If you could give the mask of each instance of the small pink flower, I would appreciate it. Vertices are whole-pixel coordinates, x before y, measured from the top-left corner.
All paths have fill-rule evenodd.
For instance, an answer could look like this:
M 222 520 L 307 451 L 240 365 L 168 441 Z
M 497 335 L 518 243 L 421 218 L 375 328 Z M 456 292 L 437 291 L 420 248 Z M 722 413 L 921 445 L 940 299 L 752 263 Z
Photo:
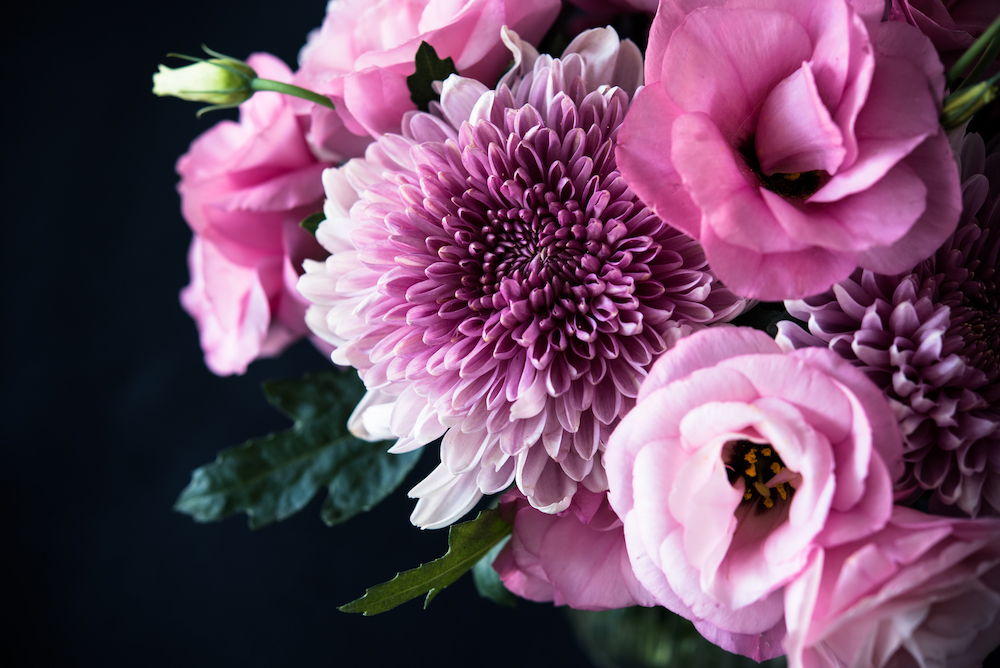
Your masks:
M 879 533 L 864 540 L 816 552 L 803 574 L 786 588 L 787 649 L 790 668 L 814 668 L 848 666 L 923 666 L 927 668 L 971 668 L 978 665 L 1000 642 L 1000 519 L 964 520 L 931 516 L 897 506 L 888 525 Z
M 779 640 L 784 633 L 782 588 L 803 570 L 815 548 L 861 539 L 883 527 L 892 510 L 892 479 L 899 465 L 901 446 L 896 424 L 881 393 L 862 373 L 830 351 L 816 348 L 783 354 L 775 342 L 758 330 L 723 327 L 700 331 L 680 341 L 655 364 L 639 392 L 636 405 L 612 434 L 605 455 L 611 505 L 623 521 L 626 543 L 635 574 L 658 603 L 696 622 L 699 631 L 726 649 L 762 660 L 781 653 Z
M 510 55 L 500 40 L 500 29 L 506 25 L 531 43 L 538 43 L 555 19 L 560 7 L 557 0 L 351 0 L 339 0 L 328 4 L 327 14 L 321 27 L 313 31 L 299 56 L 301 67 L 296 76 L 296 83 L 331 97 L 337 105 L 335 111 L 317 107 L 312 110 L 311 140 L 318 146 L 336 151 L 340 145 L 357 140 L 357 136 L 374 137 L 389 132 L 400 132 L 403 114 L 416 109 L 405 79 L 414 72 L 414 57 L 421 42 L 428 42 L 442 59 L 451 57 L 459 73 L 492 86 L 509 63 Z
M 557 514 L 546 514 L 532 507 L 519 491 L 505 495 L 501 502 L 504 513 L 514 525 L 511 540 L 492 564 L 508 589 L 523 598 L 539 602 L 552 602 L 578 609 L 605 610 L 638 605 L 653 605 L 652 598 L 636 579 L 632 571 L 626 550 L 621 521 L 610 508 L 606 494 L 579 490 L 568 508 Z
M 310 234 L 297 226 L 304 217 L 321 209 L 323 198 L 321 171 L 330 165 L 319 161 L 309 150 L 300 123 L 284 95 L 260 92 L 240 107 L 240 122 L 222 121 L 196 139 L 177 163 L 183 214 L 195 234 L 188 258 L 192 281 L 181 293 L 182 305 L 197 322 L 207 365 L 216 375 L 244 373 L 248 364 L 257 357 L 277 354 L 289 344 L 309 332 L 303 321 L 307 303 L 294 289 L 303 258 L 322 258 L 325 254 Z M 292 74 L 280 60 L 267 54 L 253 54 L 247 61 L 262 78 L 290 81 Z
M 898 22 L 866 22 L 843 0 L 804 2 L 797 0 L 663 0 L 653 22 L 645 64 L 647 87 L 639 93 L 624 123 L 617 152 L 622 172 L 634 190 L 667 222 L 699 240 L 718 275 L 738 294 L 766 299 L 801 297 L 821 292 L 860 266 L 884 273 L 901 272 L 932 253 L 955 228 L 961 206 L 957 170 L 938 118 L 944 83 L 942 67 L 929 40 L 912 27 Z

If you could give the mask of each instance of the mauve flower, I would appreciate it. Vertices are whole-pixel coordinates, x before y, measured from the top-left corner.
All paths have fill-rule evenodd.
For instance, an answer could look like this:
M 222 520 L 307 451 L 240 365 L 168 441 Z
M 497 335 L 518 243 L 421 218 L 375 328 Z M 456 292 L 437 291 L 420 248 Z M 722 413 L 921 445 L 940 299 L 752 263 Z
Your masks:
M 891 21 L 901 21 L 916 27 L 926 34 L 937 49 L 946 65 L 952 65 L 997 16 L 999 8 L 995 0 L 903 0 L 892 0 L 887 17 Z
M 812 348 L 785 354 L 766 333 L 746 328 L 718 327 L 698 332 L 680 341 L 654 364 L 637 397 L 637 404 L 614 431 L 605 453 L 610 503 L 623 522 L 627 548 L 635 574 L 657 603 L 691 620 L 706 637 L 727 650 L 761 660 L 781 654 L 780 640 L 784 633 L 783 587 L 800 574 L 815 549 L 864 538 L 883 527 L 892 510 L 892 479 L 901 457 L 898 431 L 880 391 L 861 372 L 828 350 Z
M 969 134 L 960 146 L 964 206 L 959 228 L 932 257 L 902 274 L 888 276 L 860 270 L 821 295 L 785 303 L 791 314 L 808 321 L 809 333 L 788 322 L 780 324 L 779 340 L 787 347 L 825 345 L 862 369 L 885 393 L 898 420 L 903 437 L 906 474 L 897 484 L 901 493 L 917 489 L 934 490 L 933 507 L 955 506 L 971 516 L 1000 514 L 1000 324 L 997 277 L 1000 260 L 1000 151 L 987 156 L 981 137 Z
M 558 15 L 560 2 L 553 0 L 330 0 L 322 26 L 311 33 L 299 56 L 300 68 L 294 83 L 332 97 L 336 110 L 313 107 L 310 138 L 316 146 L 334 150 L 363 136 L 365 142 L 383 133 L 400 131 L 403 114 L 417 108 L 410 98 L 406 78 L 414 72 L 414 58 L 421 41 L 429 42 L 442 60 L 451 56 L 459 74 L 493 85 L 509 63 L 511 56 L 499 39 L 501 27 L 506 25 L 530 42 L 538 43 Z
M 216 375 L 243 373 L 254 358 L 279 354 L 286 346 L 309 332 L 303 321 L 307 303 L 296 291 L 299 267 L 304 258 L 321 258 L 326 255 L 310 234 L 297 225 L 304 217 L 319 210 L 323 200 L 321 173 L 330 164 L 321 162 L 309 151 L 300 122 L 285 96 L 261 92 L 240 106 L 240 122 L 222 121 L 201 135 L 177 162 L 183 215 L 195 234 L 188 257 L 192 283 L 180 293 L 183 307 L 197 322 L 206 363 Z M 246 61 L 261 77 L 288 82 L 292 73 L 279 59 L 267 54 L 254 54 Z
M 514 66 L 494 92 L 475 80 L 454 76 L 444 82 L 438 113 L 408 115 L 402 135 L 385 135 L 370 147 L 365 157 L 325 173 L 327 218 L 317 236 L 332 254 L 325 264 L 308 263 L 299 288 L 314 304 L 306 318 L 315 333 L 337 347 L 333 360 L 357 367 L 369 390 L 350 423 L 353 432 L 369 438 L 399 437 L 392 452 L 404 452 L 443 437 L 440 467 L 410 492 L 419 500 L 411 521 L 423 527 L 445 526 L 467 512 L 482 494 L 501 492 L 514 481 L 534 507 L 553 513 L 567 509 L 579 484 L 596 493 L 607 489 L 601 453 L 614 425 L 631 407 L 647 368 L 674 340 L 696 328 L 737 315 L 744 303 L 712 278 L 699 245 L 659 220 L 637 199 L 617 171 L 613 149 L 620 123 L 641 80 L 641 56 L 635 45 L 604 28 L 577 36 L 560 59 L 541 55 L 508 30 L 503 35 L 514 54 Z
M 504 515 L 514 525 L 511 539 L 494 561 L 493 565 L 507 589 L 521 597 L 538 602 L 552 602 L 556 605 L 567 605 L 575 609 L 606 610 L 638 605 L 654 605 L 651 596 L 638 582 L 632 570 L 626 549 L 621 521 L 610 507 L 605 493 L 595 493 L 581 488 L 576 494 L 570 506 L 557 514 L 543 513 L 530 505 L 522 494 L 516 492 L 505 495 L 501 502 Z
M 785 589 L 788 665 L 792 668 L 919 666 L 926 668 L 970 668 L 981 665 L 985 657 L 1000 644 L 1000 519 L 960 520 L 926 515 L 904 507 L 896 507 L 888 525 L 879 533 L 864 540 L 816 552 L 807 570 Z
M 771 300 L 807 296 L 827 289 L 859 267 L 887 273 L 901 271 L 931 254 L 954 229 L 961 206 L 957 172 L 938 118 L 944 86 L 943 68 L 928 39 L 904 23 L 865 22 L 844 0 L 817 2 L 785 0 L 663 0 L 653 22 L 645 62 L 646 86 L 638 95 L 622 127 L 617 155 L 622 173 L 636 193 L 667 222 L 699 240 L 718 276 L 738 294 Z

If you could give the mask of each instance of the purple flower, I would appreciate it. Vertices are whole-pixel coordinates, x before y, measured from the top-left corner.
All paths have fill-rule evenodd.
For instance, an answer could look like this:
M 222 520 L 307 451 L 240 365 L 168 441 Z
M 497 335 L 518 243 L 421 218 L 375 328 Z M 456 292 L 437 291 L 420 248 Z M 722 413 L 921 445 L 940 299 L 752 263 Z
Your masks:
M 901 275 L 887 276 L 859 270 L 824 294 L 785 304 L 792 314 L 809 322 L 809 334 L 789 323 L 782 324 L 780 337 L 788 346 L 825 345 L 862 368 L 884 391 L 897 416 L 904 439 L 906 472 L 896 486 L 901 493 L 933 489 L 932 508 L 951 505 L 972 516 L 1000 513 L 1000 377 L 997 354 L 1000 350 L 1000 322 L 996 274 L 1000 250 L 1000 153 L 994 150 L 988 158 L 979 135 L 968 135 L 959 149 L 963 183 L 963 210 L 958 229 L 933 256 Z
M 474 80 L 453 76 L 443 83 L 440 108 L 406 116 L 402 135 L 383 135 L 362 158 L 325 173 L 327 219 L 318 230 L 318 239 L 333 255 L 324 263 L 308 263 L 299 289 L 314 303 L 306 317 L 314 332 L 337 347 L 333 360 L 357 367 L 369 391 L 351 419 L 352 431 L 367 438 L 398 437 L 392 452 L 412 450 L 443 436 L 440 467 L 410 492 L 420 499 L 411 520 L 424 528 L 448 525 L 469 510 L 483 494 L 497 493 L 515 482 L 534 507 L 552 514 L 567 509 L 579 484 L 596 493 L 607 489 L 601 451 L 618 420 L 630 409 L 647 369 L 676 339 L 707 324 L 736 316 L 744 303 L 713 279 L 699 244 L 667 226 L 637 199 L 618 173 L 614 153 L 619 127 L 643 75 L 638 47 L 604 28 L 576 37 L 560 60 L 541 55 L 508 30 L 503 38 L 514 54 L 514 66 L 494 92 Z

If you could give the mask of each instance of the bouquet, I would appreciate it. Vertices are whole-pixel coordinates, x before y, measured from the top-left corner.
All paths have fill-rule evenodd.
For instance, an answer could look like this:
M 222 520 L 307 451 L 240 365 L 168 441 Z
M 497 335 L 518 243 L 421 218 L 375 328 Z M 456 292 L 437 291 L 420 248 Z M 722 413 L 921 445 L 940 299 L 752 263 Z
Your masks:
M 265 383 L 265 396 L 295 427 L 221 452 L 217 461 L 195 471 L 176 508 L 204 522 L 243 512 L 257 528 L 292 515 L 326 487 L 322 518 L 332 526 L 371 508 L 398 487 L 426 450 L 438 465 L 410 490 L 415 527 L 448 530 L 448 553 L 375 586 L 340 610 L 372 615 L 423 595 L 427 601 L 470 570 L 482 595 L 502 602 L 514 596 L 587 611 L 669 610 L 722 649 L 760 661 L 786 655 L 789 666 L 975 666 L 1000 644 L 1000 321 L 996 272 L 1000 261 L 1000 127 L 996 111 L 1000 18 L 989 0 L 525 0 L 331 0 L 323 25 L 309 35 L 295 71 L 265 52 L 241 60 L 218 53 L 154 75 L 154 92 L 239 109 L 239 121 L 222 121 L 201 135 L 177 164 L 182 211 L 194 234 L 182 304 L 197 324 L 206 364 L 217 375 L 235 374 L 307 335 L 333 364 L 304 378 Z

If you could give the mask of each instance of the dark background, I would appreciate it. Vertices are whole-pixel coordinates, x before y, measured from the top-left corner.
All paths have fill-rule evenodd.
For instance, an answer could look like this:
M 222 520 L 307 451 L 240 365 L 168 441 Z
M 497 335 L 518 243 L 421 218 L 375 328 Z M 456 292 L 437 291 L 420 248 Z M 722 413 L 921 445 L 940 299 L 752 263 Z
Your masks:
M 371 585 L 445 552 L 445 532 L 420 532 L 407 522 L 412 503 L 404 494 L 432 464 L 429 455 L 395 495 L 373 512 L 331 529 L 319 520 L 319 499 L 286 522 L 251 533 L 242 517 L 202 526 L 170 509 L 194 468 L 213 460 L 218 450 L 290 425 L 267 405 L 259 389 L 262 380 L 300 375 L 327 362 L 305 342 L 275 360 L 256 362 L 244 377 L 215 378 L 203 365 L 194 324 L 178 305 L 178 291 L 188 282 L 185 255 L 191 235 L 180 214 L 173 163 L 197 135 L 235 111 L 193 117 L 199 105 L 152 96 L 151 76 L 168 51 L 197 54 L 201 43 L 240 58 L 256 50 L 270 51 L 292 65 L 308 31 L 323 21 L 323 0 L 181 0 L 157 4 L 120 0 L 100 3 L 42 3 L 5 10 L 3 185 L 3 394 L 6 519 L 3 544 L 8 563 L 3 599 L 13 613 L 2 634 L 16 665 L 131 666 L 277 666 L 364 665 L 587 666 L 561 610 L 522 601 L 513 611 L 479 598 L 467 577 L 438 596 L 426 612 L 417 601 L 372 619 L 336 611 Z

